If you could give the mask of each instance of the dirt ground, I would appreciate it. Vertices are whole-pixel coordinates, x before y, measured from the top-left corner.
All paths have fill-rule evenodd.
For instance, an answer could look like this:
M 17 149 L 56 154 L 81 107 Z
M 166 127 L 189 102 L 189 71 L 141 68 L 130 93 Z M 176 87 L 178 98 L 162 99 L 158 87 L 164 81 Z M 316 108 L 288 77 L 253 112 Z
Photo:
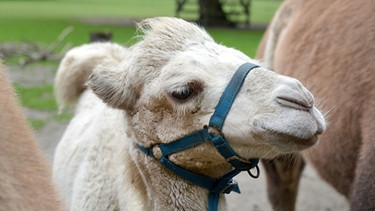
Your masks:
M 307 165 L 305 169 L 301 180 L 298 199 L 297 200 L 297 211 L 344 211 L 349 210 L 348 204 L 343 196 L 339 195 L 335 190 L 326 183 L 322 181 L 311 166 Z M 227 202 L 229 206 L 229 210 L 266 211 L 272 210 L 267 198 L 265 180 L 265 173 L 260 165 L 261 175 L 258 179 L 250 178 L 246 173 L 242 173 L 235 178 L 239 183 L 242 194 L 233 193 L 227 196 Z M 50 116 L 55 114 L 51 112 L 36 111 L 25 109 L 26 115 L 33 118 L 48 119 L 48 123 L 42 128 L 35 132 L 41 148 L 45 153 L 48 159 L 52 161 L 55 147 L 62 135 L 68 123 L 55 120 Z M 36 65 L 22 69 L 15 66 L 9 68 L 9 74 L 12 81 L 28 86 L 46 84 L 52 84 L 56 66 Z

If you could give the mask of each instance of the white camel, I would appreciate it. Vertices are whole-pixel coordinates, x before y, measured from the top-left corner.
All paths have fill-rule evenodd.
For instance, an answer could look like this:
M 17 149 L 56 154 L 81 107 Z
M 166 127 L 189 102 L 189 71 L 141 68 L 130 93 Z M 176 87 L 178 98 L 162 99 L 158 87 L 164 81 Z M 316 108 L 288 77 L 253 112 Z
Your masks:
M 210 140 L 195 145 L 190 148 L 165 156 L 164 144 L 173 142 L 195 131 L 209 131 L 213 137 L 217 134 L 217 130 L 208 125 L 223 92 L 237 69 L 244 63 L 260 64 L 239 51 L 217 44 L 202 28 L 177 18 L 165 18 L 144 19 L 138 26 L 143 35 L 141 41 L 128 49 L 113 43 L 97 43 L 80 46 L 69 51 L 60 64 L 55 83 L 57 98 L 61 105 L 78 100 L 75 114 L 56 150 L 54 162 L 54 177 L 67 204 L 73 210 L 207 210 L 210 202 L 209 196 L 213 191 L 182 177 L 168 168 L 160 160 L 164 156 L 173 167 L 210 179 L 216 180 L 221 178 L 234 168 L 230 163 L 234 160 L 246 163 L 251 158 L 272 158 L 278 155 L 303 150 L 316 143 L 317 136 L 325 130 L 325 121 L 323 116 L 314 105 L 314 97 L 298 80 L 280 75 L 264 68 L 255 66 L 248 74 L 226 117 L 223 127 L 218 129 L 220 133 L 226 140 L 235 155 L 225 159 Z M 218 204 L 219 210 L 225 210 L 225 200 L 221 193 Z M 88 78 L 87 89 L 83 85 Z

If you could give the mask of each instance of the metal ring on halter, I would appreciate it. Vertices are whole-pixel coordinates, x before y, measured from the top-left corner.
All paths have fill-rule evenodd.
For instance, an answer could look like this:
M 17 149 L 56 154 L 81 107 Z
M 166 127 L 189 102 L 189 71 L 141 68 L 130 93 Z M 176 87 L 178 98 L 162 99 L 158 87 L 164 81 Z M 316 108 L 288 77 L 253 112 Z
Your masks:
M 255 178 L 255 179 L 259 177 L 260 175 L 260 171 L 258 165 L 255 166 L 256 174 L 254 175 L 251 171 L 251 169 L 247 170 L 248 173 L 250 177 Z

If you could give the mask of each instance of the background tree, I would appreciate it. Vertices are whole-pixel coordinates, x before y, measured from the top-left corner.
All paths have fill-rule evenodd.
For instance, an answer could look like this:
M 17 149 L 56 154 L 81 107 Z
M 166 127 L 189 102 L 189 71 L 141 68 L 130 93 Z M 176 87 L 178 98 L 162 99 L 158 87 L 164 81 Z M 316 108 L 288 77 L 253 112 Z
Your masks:
M 226 13 L 224 12 L 222 2 L 219 0 L 199 0 L 199 23 L 206 26 L 234 26 L 234 23 L 228 20 Z

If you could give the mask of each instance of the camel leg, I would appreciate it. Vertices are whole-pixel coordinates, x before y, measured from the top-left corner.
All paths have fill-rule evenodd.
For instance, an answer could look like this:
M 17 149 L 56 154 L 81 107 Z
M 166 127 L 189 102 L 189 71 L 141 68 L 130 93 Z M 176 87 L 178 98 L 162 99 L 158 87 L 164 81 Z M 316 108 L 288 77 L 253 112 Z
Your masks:
M 375 137 L 375 125 L 373 121 L 371 124 L 367 124 L 366 130 L 362 132 L 363 138 L 363 142 L 360 153 L 358 157 L 355 178 L 352 188 L 350 197 L 351 211 L 364 211 L 375 210 Z M 375 116 L 373 113 L 374 118 L 371 119 L 375 119 Z
M 262 160 L 263 165 L 266 171 L 267 181 L 267 186 L 268 196 L 271 204 L 274 210 L 281 211 L 294 211 L 295 207 L 298 189 L 299 181 L 302 173 L 305 166 L 305 163 L 300 153 L 295 153 L 281 156 L 271 160 Z

